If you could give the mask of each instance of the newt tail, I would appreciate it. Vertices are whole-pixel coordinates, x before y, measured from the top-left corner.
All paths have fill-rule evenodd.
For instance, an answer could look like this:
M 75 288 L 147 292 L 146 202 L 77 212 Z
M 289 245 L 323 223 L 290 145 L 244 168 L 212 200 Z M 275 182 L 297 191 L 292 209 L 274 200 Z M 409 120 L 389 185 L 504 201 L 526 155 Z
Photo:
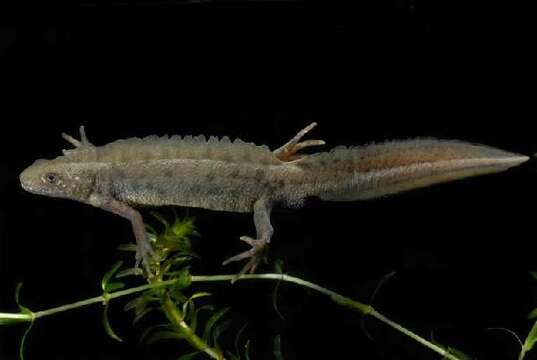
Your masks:
M 296 165 L 311 173 L 312 183 L 312 192 L 322 200 L 341 201 L 351 201 L 369 199 L 407 191 L 439 183 L 503 171 L 527 161 L 530 157 L 482 145 L 453 140 L 425 139 L 387 141 L 386 142 L 357 147 L 338 147 L 328 152 L 314 154 L 299 161 Z

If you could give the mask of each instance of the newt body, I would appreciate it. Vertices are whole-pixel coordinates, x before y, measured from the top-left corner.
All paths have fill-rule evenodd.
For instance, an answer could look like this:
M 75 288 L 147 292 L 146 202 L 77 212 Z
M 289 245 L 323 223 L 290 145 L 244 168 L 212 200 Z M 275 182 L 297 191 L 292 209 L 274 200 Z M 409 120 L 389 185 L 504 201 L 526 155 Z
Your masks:
M 502 171 L 526 161 L 529 157 L 486 146 L 451 140 L 424 139 L 393 141 L 357 147 L 338 147 L 330 151 L 304 155 L 298 153 L 305 147 L 325 144 L 320 140 L 299 141 L 315 124 L 300 131 L 290 142 L 272 152 L 265 146 L 258 146 L 238 140 L 185 136 L 134 138 L 117 141 L 98 147 L 89 143 L 81 126 L 81 141 L 63 134 L 76 148 L 64 151 L 64 155 L 51 160 L 39 160 L 22 172 L 20 179 L 23 188 L 33 193 L 76 200 L 119 214 L 131 221 L 138 246 L 137 261 L 143 260 L 147 270 L 152 249 L 145 236 L 143 221 L 136 208 L 143 206 L 157 206 L 174 205 L 235 212 L 253 212 L 257 234 L 256 238 L 244 236 L 240 239 L 251 245 L 252 249 L 226 260 L 223 264 L 249 258 L 248 262 L 241 272 L 254 271 L 274 231 L 269 220 L 272 207 L 279 203 L 293 207 L 300 206 L 305 199 L 312 197 L 333 201 L 349 201 L 373 198 L 466 177 Z

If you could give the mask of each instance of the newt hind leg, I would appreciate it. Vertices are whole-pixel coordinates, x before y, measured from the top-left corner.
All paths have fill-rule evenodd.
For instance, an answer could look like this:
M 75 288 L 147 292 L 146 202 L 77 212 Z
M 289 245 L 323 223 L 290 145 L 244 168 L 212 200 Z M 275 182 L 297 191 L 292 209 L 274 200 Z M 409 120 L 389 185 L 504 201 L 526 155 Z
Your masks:
M 300 150 L 304 149 L 308 147 L 324 145 L 326 141 L 320 140 L 308 140 L 301 142 L 300 141 L 303 137 L 315 127 L 318 125 L 315 121 L 300 131 L 290 140 L 285 144 L 279 148 L 273 151 L 274 155 L 280 160 L 286 162 L 296 160 L 301 158 L 305 155 L 301 154 L 298 154 Z
M 271 204 L 263 198 L 254 203 L 254 222 L 257 234 L 256 239 L 248 236 L 241 236 L 240 240 L 245 242 L 251 246 L 251 249 L 229 258 L 224 261 L 222 265 L 226 265 L 232 262 L 239 261 L 245 259 L 250 259 L 232 281 L 233 282 L 240 278 L 240 276 L 248 272 L 254 273 L 262 259 L 266 261 L 266 253 L 274 231 L 270 222 Z

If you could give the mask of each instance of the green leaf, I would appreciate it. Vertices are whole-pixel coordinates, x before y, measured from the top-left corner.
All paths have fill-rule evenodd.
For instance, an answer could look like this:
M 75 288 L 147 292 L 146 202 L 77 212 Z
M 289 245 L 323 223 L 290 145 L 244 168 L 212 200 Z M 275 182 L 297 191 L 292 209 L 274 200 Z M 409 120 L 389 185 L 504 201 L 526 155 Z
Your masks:
M 186 219 L 176 219 L 170 230 L 171 230 L 174 235 L 178 238 L 185 238 L 194 233 L 194 228 L 193 219 L 189 218 L 184 218 Z
M 274 264 L 275 272 L 281 274 L 283 273 L 283 260 L 281 259 L 276 259 L 274 262 Z
M 173 331 L 158 331 L 147 337 L 146 343 L 148 344 L 152 344 L 158 341 L 165 340 L 171 340 L 169 339 L 178 340 L 183 340 L 185 336 L 177 332 Z
M 102 321 L 103 321 L 103 325 L 107 334 L 113 339 L 119 342 L 123 342 L 123 341 L 113 330 L 110 324 L 108 314 L 109 305 L 107 302 L 104 307 Z
M 205 342 L 208 342 L 211 336 L 211 333 L 214 326 L 222 317 L 225 313 L 229 311 L 230 309 L 229 307 L 218 310 L 214 313 L 207 321 L 202 337 Z
M 149 313 L 155 311 L 161 310 L 161 308 L 159 307 L 151 307 L 149 308 L 145 308 L 143 311 L 136 315 L 133 321 L 133 325 L 137 323 L 144 317 Z
M 165 273 L 171 278 L 177 277 L 176 273 L 177 274 L 184 270 L 185 265 L 187 265 L 192 262 L 194 258 L 199 258 L 199 255 L 192 252 L 179 251 L 175 253 L 162 263 L 161 268 L 165 270 L 162 271 Z M 170 273 L 170 269 L 181 268 L 179 272 L 175 271 L 175 272 Z
M 166 219 L 159 213 L 155 211 L 151 211 L 150 214 L 156 219 L 160 222 L 167 228 L 170 226 Z
M 155 228 L 148 224 L 144 224 L 147 234 L 148 233 L 152 235 L 158 234 L 158 233 Z
M 278 300 L 279 288 L 281 284 L 282 280 L 278 280 L 275 285 L 274 290 L 272 294 L 272 302 L 273 308 L 279 317 L 283 320 L 285 320 L 285 318 L 280 311 L 278 305 Z
M 126 304 L 123 309 L 126 312 L 136 308 L 137 307 L 139 302 L 145 301 L 145 294 L 142 295 L 133 299 Z
M 528 319 L 533 319 L 537 317 L 537 308 L 533 309 L 528 315 Z
M 189 315 L 188 322 L 189 326 L 194 333 L 196 332 L 197 328 L 198 320 L 197 322 L 199 309 L 195 309 L 194 306 L 193 302 L 191 302 L 191 310 Z
M 281 337 L 279 334 L 275 336 L 274 341 L 274 347 L 273 351 L 275 359 L 278 360 L 283 360 L 283 356 L 281 352 Z
M 239 347 L 240 338 L 246 327 L 247 327 L 248 323 L 245 323 L 239 330 L 236 335 L 235 338 L 234 345 L 236 354 L 238 355 L 240 354 Z
M 137 317 L 141 317 L 148 307 L 149 304 L 153 302 L 154 302 L 158 301 L 154 299 L 150 296 L 148 296 L 144 298 L 144 301 L 140 301 L 134 309 L 136 319 Z
M 127 269 L 120 271 L 116 274 L 116 278 L 120 278 L 130 276 L 136 276 L 143 275 L 143 273 L 142 269 L 138 268 L 131 268 Z
M 193 302 L 189 302 L 191 303 L 191 311 L 189 312 L 189 316 L 187 320 L 189 321 L 189 325 L 194 333 L 195 332 L 196 332 L 198 321 L 197 322 L 199 312 L 200 312 L 204 310 L 212 310 L 215 308 L 211 305 L 206 305 L 202 306 L 199 308 L 195 309 Z
M 197 255 L 191 252 L 179 251 L 177 251 L 164 262 L 163 263 L 162 267 L 166 267 L 171 268 L 175 266 L 183 265 L 186 262 L 192 261 L 193 258 L 198 256 Z
M 189 310 L 190 310 L 194 308 L 194 304 L 189 299 L 184 303 L 183 303 L 181 311 L 182 311 L 182 319 L 180 320 L 186 320 L 189 316 Z
M 146 236 L 148 240 L 150 243 L 154 243 L 156 242 L 158 238 L 156 234 L 157 233 L 150 232 L 146 232 Z
M 117 247 L 119 249 L 117 250 L 124 251 L 135 252 L 137 251 L 137 247 L 136 244 L 132 243 L 127 243 L 129 244 L 122 244 Z
M 495 328 L 487 328 L 487 330 L 497 330 L 506 332 L 512 336 L 516 339 L 521 348 L 523 347 L 523 344 L 520 338 L 514 331 L 507 328 L 497 327 L 493 327 Z
M 184 302 L 188 301 L 188 298 L 178 289 L 170 288 L 168 292 L 174 301 L 180 304 L 184 303 Z
M 14 296 L 16 304 L 20 307 L 20 294 L 23 283 L 21 282 L 19 282 L 16 287 L 15 292 L 15 296 Z
M 537 272 L 533 271 L 530 271 L 530 275 L 535 279 L 537 280 Z
M 535 322 L 532 327 L 524 342 L 522 351 L 520 356 L 519 359 L 523 358 L 525 353 L 531 350 L 535 344 L 537 340 L 537 322 Z
M 247 341 L 244 347 L 244 352 L 245 358 L 246 360 L 250 360 L 249 352 L 250 340 L 247 340 Z
M 113 291 L 119 290 L 125 288 L 125 284 L 122 282 L 113 282 L 107 284 L 107 292 L 115 292 Z
M 212 294 L 208 292 L 199 292 L 195 293 L 188 299 L 192 300 L 203 297 L 212 296 Z
M 149 303 L 154 302 L 158 302 L 161 300 L 154 294 L 157 290 L 155 289 L 148 290 L 138 297 L 130 301 L 124 306 L 123 310 L 126 311 L 134 310 L 136 317 L 140 315 L 143 311 L 144 312 Z
M 213 305 L 207 304 L 202 306 L 197 310 L 198 312 L 204 310 L 214 311 L 215 309 Z
M 205 292 L 199 292 L 192 295 L 184 302 L 182 307 L 183 319 L 184 320 L 188 321 L 195 311 L 195 309 L 194 300 L 198 298 L 209 296 L 211 296 L 211 293 Z
M 103 277 L 101 283 L 102 290 L 105 292 L 108 292 L 108 284 L 109 282 L 122 265 L 124 263 L 121 261 L 117 261 L 112 267 Z
M 226 351 L 227 357 L 228 358 L 231 360 L 240 360 L 240 357 L 236 355 L 235 355 L 229 351 Z
M 175 234 L 167 233 L 160 236 L 157 241 L 157 245 L 161 248 L 165 249 L 169 252 L 184 252 L 191 253 L 191 246 L 190 241 L 186 238 L 179 238 L 174 235 Z
M 147 339 L 149 335 L 156 332 L 156 330 L 161 329 L 165 329 L 169 331 L 175 332 L 173 325 L 169 324 L 158 324 L 160 325 L 155 325 L 148 328 L 144 331 L 140 337 L 139 342 L 140 344 L 145 343 L 147 343 Z
M 32 320 L 26 329 L 22 337 L 21 342 L 19 348 L 19 354 L 20 360 L 24 360 L 24 350 L 27 339 L 31 330 L 32 330 L 34 324 L 34 320 L 36 319 L 32 319 Z
M 190 360 L 194 358 L 199 354 L 202 353 L 199 351 L 197 351 L 195 352 L 183 355 L 178 358 L 178 360 Z
M 215 328 L 212 335 L 212 341 L 213 347 L 215 347 L 219 352 L 223 352 L 220 346 L 219 345 L 218 340 L 221 334 L 225 331 L 231 326 L 232 322 L 233 321 L 228 320 L 215 327 Z
M 23 283 L 21 282 L 19 282 L 16 287 L 15 294 L 15 301 L 21 312 L 24 314 L 32 315 L 33 317 L 33 312 L 28 308 L 22 305 L 20 301 L 20 294 L 22 287 Z

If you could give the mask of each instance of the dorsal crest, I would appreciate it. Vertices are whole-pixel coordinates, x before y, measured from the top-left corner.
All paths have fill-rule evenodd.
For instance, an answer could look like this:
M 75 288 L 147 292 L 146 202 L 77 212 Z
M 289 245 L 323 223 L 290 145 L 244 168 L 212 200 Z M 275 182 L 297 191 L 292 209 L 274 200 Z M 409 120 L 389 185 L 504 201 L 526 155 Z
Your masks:
M 80 131 L 81 140 L 77 140 L 67 134 L 61 134 L 65 139 L 75 146 L 75 149 L 63 150 L 64 156 L 59 158 L 66 161 L 117 162 L 127 162 L 172 159 L 188 159 L 211 160 L 263 164 L 279 164 L 280 160 L 264 145 L 260 146 L 253 143 L 243 141 L 239 139 L 232 141 L 226 136 L 220 138 L 212 136 L 207 139 L 204 135 L 195 136 L 187 135 L 182 137 L 178 135 L 168 136 L 169 135 L 159 136 L 153 135 L 142 138 L 135 137 L 117 140 L 102 146 L 95 146 L 88 141 L 82 125 Z

